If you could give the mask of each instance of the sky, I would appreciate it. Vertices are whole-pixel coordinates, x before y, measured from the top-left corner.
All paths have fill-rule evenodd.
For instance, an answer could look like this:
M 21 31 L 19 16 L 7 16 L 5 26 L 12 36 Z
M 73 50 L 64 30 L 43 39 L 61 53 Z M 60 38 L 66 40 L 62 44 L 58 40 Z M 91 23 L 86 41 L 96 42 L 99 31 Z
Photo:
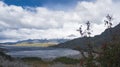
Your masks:
M 113 16 L 114 20 L 113 21 L 113 27 L 119 23 L 120 17 L 120 11 L 119 7 L 120 5 L 120 1 L 118 0 L 0 0 L 0 43 L 5 42 L 10 42 L 22 40 L 31 39 L 51 39 L 56 38 L 54 39 L 63 38 L 75 38 L 80 37 L 80 36 L 79 32 L 75 31 L 80 27 L 78 26 L 83 25 L 83 29 L 84 31 L 86 27 L 85 24 L 88 21 L 90 21 L 92 25 L 91 28 L 92 32 L 92 36 L 98 35 L 102 33 L 106 28 L 104 24 L 105 17 L 108 13 Z

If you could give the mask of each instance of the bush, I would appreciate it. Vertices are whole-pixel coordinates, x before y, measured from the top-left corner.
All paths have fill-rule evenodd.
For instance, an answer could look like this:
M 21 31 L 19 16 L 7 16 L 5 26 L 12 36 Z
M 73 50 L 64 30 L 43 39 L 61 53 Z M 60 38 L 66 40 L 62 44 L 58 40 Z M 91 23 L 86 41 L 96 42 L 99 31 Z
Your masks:
M 0 52 L 0 56 L 4 58 L 5 59 L 12 61 L 15 59 L 13 58 L 9 55 L 5 54 L 4 52 Z
M 27 57 L 25 58 L 21 58 L 21 60 L 26 61 L 42 61 L 40 62 L 44 61 L 40 58 L 34 57 Z
M 103 50 L 102 54 L 98 57 L 98 61 L 101 65 L 103 67 L 120 67 L 120 57 L 119 59 L 120 55 L 120 43 L 114 42 L 116 43 L 111 43 L 107 45 L 105 45 L 107 46 L 103 48 Z
M 60 62 L 66 64 L 74 64 L 79 63 L 79 60 L 78 59 L 74 59 L 65 57 L 61 57 L 60 58 L 56 58 L 56 59 L 52 61 L 54 62 Z

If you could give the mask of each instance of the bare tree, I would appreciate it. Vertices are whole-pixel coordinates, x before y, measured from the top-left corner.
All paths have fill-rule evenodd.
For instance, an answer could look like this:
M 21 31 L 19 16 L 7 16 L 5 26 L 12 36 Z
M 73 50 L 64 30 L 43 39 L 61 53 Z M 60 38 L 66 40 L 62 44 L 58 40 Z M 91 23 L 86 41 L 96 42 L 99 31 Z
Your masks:
M 86 27 L 85 31 L 82 30 L 82 26 L 80 26 L 79 30 L 76 31 L 79 31 L 81 36 L 87 36 L 87 42 L 86 40 L 87 44 L 87 50 L 85 54 L 85 51 L 83 49 L 79 48 L 79 50 L 82 56 L 85 61 L 85 64 L 83 64 L 91 67 L 91 65 L 93 62 L 93 57 L 94 57 L 93 53 L 94 49 L 93 51 L 93 46 L 90 41 L 91 33 L 91 25 L 90 21 L 87 21 L 86 26 Z M 89 63 L 88 58 L 92 59 L 91 60 L 90 62 L 92 63 Z M 86 56 L 86 54 L 87 54 L 87 55 Z M 83 65 L 83 67 L 84 67 L 84 66 Z
M 82 24 L 77 31 L 79 31 L 79 32 L 82 38 L 83 35 Z
M 87 30 L 90 30 L 90 21 L 87 21 L 86 26 L 87 24 Z
M 112 23 L 113 17 L 108 14 L 106 17 L 107 20 L 104 20 L 105 24 L 107 27 L 107 28 L 111 28 L 112 27 Z
M 113 42 L 112 41 L 113 36 L 112 38 L 113 35 L 112 30 L 109 28 L 112 28 L 113 22 L 112 24 L 113 17 L 109 14 L 107 14 L 106 19 L 107 20 L 104 20 L 106 27 L 107 25 L 107 29 L 109 29 L 109 30 L 108 34 L 107 34 L 109 38 L 107 39 L 109 39 L 109 43 Z
M 86 26 L 87 24 L 86 34 L 87 32 L 88 37 L 90 37 L 91 33 L 91 28 L 90 30 L 91 25 L 90 21 L 87 21 Z
M 84 35 L 82 28 L 82 24 L 79 28 L 79 29 L 76 30 L 79 31 L 79 32 L 82 38 Z M 79 47 L 79 49 L 77 46 L 77 50 L 78 48 L 83 58 L 87 58 L 86 57 L 83 50 L 81 50 L 83 49 Z

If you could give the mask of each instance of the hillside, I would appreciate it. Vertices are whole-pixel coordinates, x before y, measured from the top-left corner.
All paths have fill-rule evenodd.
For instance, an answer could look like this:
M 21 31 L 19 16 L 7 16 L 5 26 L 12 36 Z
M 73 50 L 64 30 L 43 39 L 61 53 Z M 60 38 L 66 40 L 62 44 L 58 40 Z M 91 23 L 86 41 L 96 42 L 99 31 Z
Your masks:
M 48 47 L 53 46 L 58 44 L 54 43 L 17 43 L 19 44 L 9 45 L 12 46 L 19 46 L 32 47 Z
M 95 37 L 90 37 L 90 40 L 91 44 L 92 44 L 96 47 L 98 47 L 102 45 L 103 44 L 104 44 L 109 41 L 114 37 L 118 37 L 117 38 L 117 40 L 120 40 L 120 24 L 119 24 L 113 28 L 107 29 L 100 35 L 94 36 Z M 78 47 L 82 47 L 83 48 L 88 47 L 86 45 L 88 44 L 87 40 L 88 42 L 88 38 L 86 37 L 82 37 L 84 38 L 79 38 L 75 39 L 62 43 L 61 43 L 58 45 L 57 45 L 53 47 L 67 48 L 73 48 L 71 49 Z M 111 34 L 110 32 L 111 30 Z M 114 36 L 112 37 L 110 36 Z
M 22 45 L 25 44 L 29 44 L 27 45 L 31 44 L 33 45 L 34 44 L 49 44 L 47 43 L 52 44 L 56 44 L 65 42 L 69 40 L 70 39 L 27 39 L 29 40 L 25 40 L 14 42 L 12 42 L 0 43 L 0 45 L 11 45 L 18 44 Z

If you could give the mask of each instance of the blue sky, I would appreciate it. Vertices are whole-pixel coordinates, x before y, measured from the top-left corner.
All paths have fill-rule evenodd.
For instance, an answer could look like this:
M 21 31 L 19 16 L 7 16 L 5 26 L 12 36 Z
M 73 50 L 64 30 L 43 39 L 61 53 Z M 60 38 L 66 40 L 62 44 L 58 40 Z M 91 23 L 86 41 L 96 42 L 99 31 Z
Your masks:
M 65 10 L 70 9 L 71 9 L 75 7 L 78 1 L 94 1 L 92 0 L 3 0 L 6 4 L 11 5 L 13 5 L 25 7 L 47 7 L 48 9 L 57 10 L 62 10 L 67 9 Z
M 78 1 L 87 1 L 87 0 L 3 0 L 6 3 L 10 5 L 12 4 L 12 5 L 18 5 L 18 6 L 31 6 L 31 7 L 36 7 L 36 6 L 43 6 L 48 4 L 53 4 L 54 5 L 54 4 L 68 5 L 68 4 L 72 4 L 73 3 L 73 4 L 76 4 Z M 89 1 L 89 0 L 88 1 Z
M 79 0 L 4 0 L 4 2 L 10 5 L 13 4 L 13 5 L 24 6 L 33 6 L 31 7 L 39 6 L 43 6 L 47 4 L 65 4 L 74 3 L 78 1 Z
M 83 27 L 84 31 L 86 27 L 85 24 L 88 20 L 92 23 L 92 27 L 91 27 L 93 31 L 92 34 L 92 36 L 97 35 L 101 33 L 105 30 L 104 21 L 105 17 L 108 13 L 114 17 L 115 18 L 113 22 L 114 22 L 113 24 L 114 26 L 118 24 L 118 21 L 120 21 L 120 11 L 119 7 L 120 5 L 120 1 L 118 0 L 0 0 L 0 43 L 3 42 L 16 41 L 30 39 L 44 39 L 63 38 L 75 38 L 80 37 L 80 36 L 79 32 L 75 31 L 80 27 L 78 26 L 83 25 Z M 68 37 L 71 35 L 73 35 L 73 37 Z M 31 10 L 35 10 L 36 11 L 31 11 Z

